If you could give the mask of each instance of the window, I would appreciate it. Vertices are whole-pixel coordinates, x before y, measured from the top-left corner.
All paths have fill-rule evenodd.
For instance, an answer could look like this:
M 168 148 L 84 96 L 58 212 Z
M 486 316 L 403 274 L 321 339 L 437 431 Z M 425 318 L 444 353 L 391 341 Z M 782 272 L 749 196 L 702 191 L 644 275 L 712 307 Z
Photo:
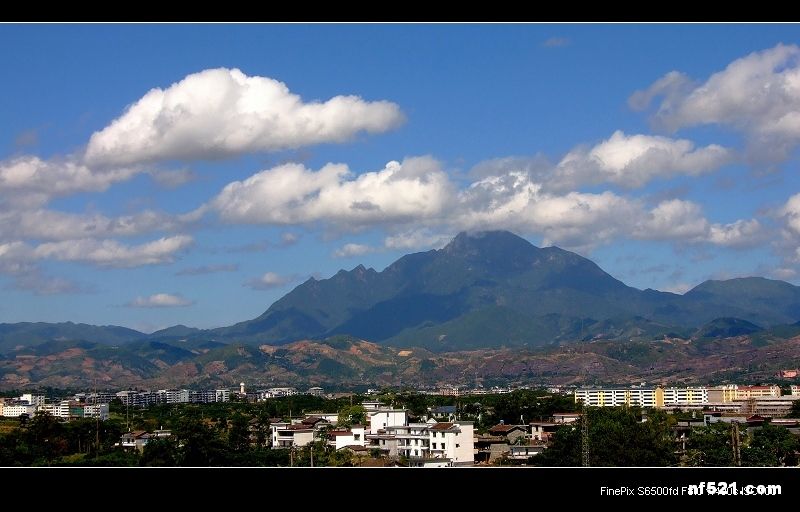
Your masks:
M 460 444 L 456 444 L 455 447 L 458 448 L 460 447 Z

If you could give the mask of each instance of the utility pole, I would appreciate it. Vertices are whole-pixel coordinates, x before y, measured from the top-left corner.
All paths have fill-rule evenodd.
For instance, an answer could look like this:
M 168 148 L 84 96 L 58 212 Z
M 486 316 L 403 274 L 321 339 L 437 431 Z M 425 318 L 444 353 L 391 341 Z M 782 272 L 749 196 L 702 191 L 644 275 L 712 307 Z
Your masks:
M 100 450 L 99 430 L 100 414 L 98 399 L 97 388 L 97 381 L 95 378 L 94 395 L 94 405 L 96 417 L 96 453 L 99 454 Z
M 588 408 L 582 405 L 581 430 L 581 437 L 582 459 L 582 467 L 590 467 L 589 437 L 589 433 L 588 429 L 589 425 L 588 414 Z
M 733 452 L 734 466 L 741 466 L 740 440 L 739 439 L 739 424 L 735 421 L 732 425 L 731 434 L 732 432 L 732 448 Z

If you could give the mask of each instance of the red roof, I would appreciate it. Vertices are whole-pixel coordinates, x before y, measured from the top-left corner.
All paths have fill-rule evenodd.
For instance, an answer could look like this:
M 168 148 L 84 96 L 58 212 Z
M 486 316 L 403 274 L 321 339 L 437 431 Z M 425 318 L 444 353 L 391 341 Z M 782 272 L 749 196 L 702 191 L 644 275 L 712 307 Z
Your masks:
M 449 423 L 441 422 L 443 423 L 438 423 L 429 428 L 431 429 L 429 430 L 435 430 L 439 431 L 443 430 L 447 430 L 451 429 L 454 425 L 453 423 Z

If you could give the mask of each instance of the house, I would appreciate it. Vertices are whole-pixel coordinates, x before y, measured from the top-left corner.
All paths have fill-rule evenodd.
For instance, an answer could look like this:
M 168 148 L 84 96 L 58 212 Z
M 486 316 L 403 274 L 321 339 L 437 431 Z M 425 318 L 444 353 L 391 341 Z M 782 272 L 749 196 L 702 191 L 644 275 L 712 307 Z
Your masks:
M 350 430 L 337 430 L 328 432 L 329 439 L 328 444 L 338 450 L 347 446 L 359 446 L 363 447 L 366 445 L 365 432 L 365 427 L 361 425 L 353 425 Z
M 305 446 L 313 442 L 316 436 L 316 431 L 314 426 L 305 425 L 301 423 L 295 424 L 291 424 L 284 422 L 278 422 L 270 425 L 272 442 L 272 449 L 280 449 Z
M 377 434 L 379 430 L 399 426 L 404 426 L 408 424 L 408 411 L 404 409 L 383 408 L 376 411 L 368 412 L 367 416 L 369 423 L 369 430 L 371 434 Z
M 508 458 L 514 460 L 526 460 L 533 456 L 537 455 L 543 452 L 547 447 L 543 444 L 535 444 L 529 445 L 513 445 L 509 446 Z
M 490 435 L 504 438 L 508 444 L 519 444 L 522 440 L 527 438 L 527 428 L 522 425 L 513 425 L 499 424 L 490 428 L 488 432 Z
M 552 422 L 557 423 L 572 423 L 581 419 L 581 413 L 575 412 L 561 413 L 554 413 L 552 416 Z
M 118 445 L 124 448 L 134 448 L 139 451 L 142 452 L 144 448 L 152 437 L 145 431 L 130 431 L 121 435 Z
M 548 442 L 551 435 L 560 427 L 564 427 L 564 423 L 546 422 L 530 422 L 529 426 L 531 434 L 530 435 L 531 440 L 535 441 Z
M 452 421 L 456 419 L 456 414 L 457 408 L 453 404 L 448 406 L 441 406 L 433 408 L 429 410 L 431 417 L 432 417 L 440 421 Z
M 484 464 L 491 463 L 501 458 L 506 454 L 510 452 L 509 445 L 505 437 L 500 436 L 484 435 L 475 435 L 473 440 L 474 450 L 474 460 L 476 464 Z

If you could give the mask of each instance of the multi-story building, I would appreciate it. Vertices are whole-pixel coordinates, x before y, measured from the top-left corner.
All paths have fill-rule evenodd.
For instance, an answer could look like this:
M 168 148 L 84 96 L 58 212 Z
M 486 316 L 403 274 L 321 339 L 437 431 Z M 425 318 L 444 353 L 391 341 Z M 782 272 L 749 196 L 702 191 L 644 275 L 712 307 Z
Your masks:
M 35 395 L 30 393 L 26 393 L 21 395 L 19 400 L 38 407 L 44 405 L 46 401 L 45 395 Z
M 190 400 L 190 391 L 187 389 L 164 389 L 156 391 L 158 398 L 158 402 L 167 404 L 188 403 Z
M 769 385 L 767 386 L 739 386 L 736 392 L 736 400 L 743 400 L 756 398 L 773 397 L 781 397 L 781 390 L 779 386 L 775 385 Z
M 14 402 L 6 401 L 3 405 L 3 417 L 18 417 L 24 415 L 28 415 L 29 417 L 33 417 L 36 411 L 36 406 L 25 402 Z
M 474 451 L 473 440 L 474 434 L 473 423 L 469 421 L 459 421 L 457 422 L 443 422 L 434 424 L 428 428 L 429 438 L 429 453 L 432 458 L 445 458 L 450 460 L 453 466 L 474 465 Z
M 69 419 L 70 415 L 70 400 L 63 400 L 56 403 L 51 403 L 43 405 L 38 409 L 48 413 L 54 417 L 65 419 Z
M 474 465 L 474 431 L 472 422 L 466 421 L 436 423 L 434 419 L 426 423 L 414 423 L 402 425 L 388 426 L 376 433 L 367 435 L 368 447 L 377 448 L 391 456 L 396 452 L 398 456 L 404 456 L 413 460 L 446 459 L 449 466 Z
M 397 426 L 404 426 L 408 425 L 408 411 L 404 409 L 400 409 L 385 408 L 379 410 L 367 413 L 367 417 L 369 425 L 369 433 L 376 434 L 381 430 Z
M 583 388 L 575 391 L 575 401 L 591 407 L 607 407 L 630 406 L 653 407 L 658 406 L 656 395 L 656 389 L 638 388 L 622 389 L 607 389 Z
M 689 405 L 700 405 L 709 402 L 708 391 L 707 387 L 688 387 L 684 388 L 672 387 L 666 388 L 656 388 L 656 406 L 661 407 L 666 406 Z
M 366 446 L 366 436 L 365 427 L 362 425 L 353 425 L 348 431 L 331 431 L 328 433 L 329 439 L 328 444 L 332 446 L 337 450 L 350 446 Z
M 131 407 L 147 407 L 151 405 L 157 404 L 159 400 L 158 392 L 130 390 L 125 390 L 116 393 L 116 398 L 119 398 L 124 405 Z
M 308 389 L 307 394 L 320 397 L 324 395 L 324 389 L 321 387 L 312 387 Z
M 109 404 L 105 403 L 101 403 L 99 404 L 85 404 L 83 407 L 83 418 L 98 418 L 102 421 L 109 420 Z
M 734 401 L 737 397 L 737 392 L 738 386 L 734 384 L 726 385 L 712 387 L 707 389 L 708 401 L 714 403 L 729 403 Z
M 228 402 L 230 399 L 230 390 L 228 389 L 216 389 L 215 392 L 215 401 L 218 402 Z
M 270 425 L 273 449 L 281 449 L 305 446 L 314 441 L 315 435 L 315 427 L 304 424 L 292 424 L 284 422 L 277 422 Z

